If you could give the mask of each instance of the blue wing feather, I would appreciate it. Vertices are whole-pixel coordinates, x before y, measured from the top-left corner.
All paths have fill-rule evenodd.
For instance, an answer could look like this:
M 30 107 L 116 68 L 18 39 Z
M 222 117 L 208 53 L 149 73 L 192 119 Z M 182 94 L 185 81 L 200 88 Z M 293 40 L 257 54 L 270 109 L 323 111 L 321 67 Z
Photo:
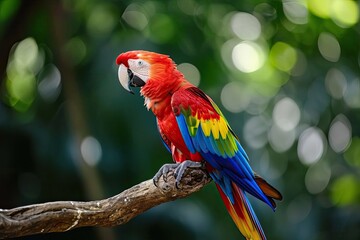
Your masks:
M 207 141 L 201 128 L 199 128 L 196 135 L 194 140 L 198 143 L 200 148 L 201 152 L 206 153 L 209 151 L 207 145 Z
M 247 162 L 246 160 L 247 164 L 249 159 L 245 151 L 241 145 L 240 145 L 239 141 L 236 141 L 236 142 L 238 149 L 243 157 L 243 158 L 247 160 Z M 250 169 L 250 166 L 249 167 Z
M 222 190 L 230 200 L 233 205 L 234 203 L 234 198 L 232 190 L 230 178 L 227 178 L 222 175 L 219 171 L 213 171 L 215 172 L 211 172 L 210 175 L 215 182 L 219 185 Z
M 194 147 L 194 145 L 197 143 L 192 141 L 190 135 L 188 131 L 188 129 L 185 118 L 183 118 L 185 117 L 181 114 L 176 117 L 176 118 L 180 131 L 183 137 L 185 143 L 187 147 L 191 153 L 195 153 L 196 151 Z

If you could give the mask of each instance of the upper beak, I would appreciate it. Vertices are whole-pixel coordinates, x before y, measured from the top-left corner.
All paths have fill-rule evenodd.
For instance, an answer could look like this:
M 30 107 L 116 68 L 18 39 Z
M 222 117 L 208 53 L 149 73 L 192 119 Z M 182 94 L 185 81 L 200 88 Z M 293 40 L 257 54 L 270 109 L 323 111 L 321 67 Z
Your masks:
M 120 83 L 123 87 L 124 89 L 133 94 L 135 93 L 130 89 L 130 77 L 128 73 L 128 69 L 124 64 L 120 64 L 118 71 L 118 76 Z
M 124 89 L 133 94 L 134 94 L 130 87 L 141 87 L 145 85 L 145 82 L 139 77 L 133 74 L 134 73 L 123 64 L 120 64 L 118 71 L 118 77 L 120 82 Z

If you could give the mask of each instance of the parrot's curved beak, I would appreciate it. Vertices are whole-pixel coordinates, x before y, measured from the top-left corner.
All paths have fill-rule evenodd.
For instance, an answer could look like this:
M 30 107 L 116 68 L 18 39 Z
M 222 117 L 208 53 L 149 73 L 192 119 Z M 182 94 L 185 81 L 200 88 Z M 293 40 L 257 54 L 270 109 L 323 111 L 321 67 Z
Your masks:
M 118 71 L 118 76 L 120 83 L 123 87 L 124 89 L 133 94 L 135 93 L 131 90 L 131 87 L 141 87 L 145 85 L 145 81 L 144 81 L 139 77 L 137 75 L 133 74 L 133 72 L 123 64 L 120 64 Z

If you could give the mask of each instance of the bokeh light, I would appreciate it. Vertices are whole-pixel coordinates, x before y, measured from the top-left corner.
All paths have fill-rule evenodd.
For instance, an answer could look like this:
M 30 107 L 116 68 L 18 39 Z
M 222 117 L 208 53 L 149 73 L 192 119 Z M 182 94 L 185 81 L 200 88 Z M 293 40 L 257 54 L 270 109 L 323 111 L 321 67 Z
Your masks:
M 296 0 L 298 1 L 290 0 L 283 0 L 283 8 L 285 15 L 289 21 L 290 21 L 296 24 L 306 24 L 308 21 L 308 11 L 306 5 L 305 0 Z
M 60 72 L 56 66 L 52 65 L 47 65 L 44 69 L 40 75 L 41 75 L 40 79 L 41 79 L 38 85 L 38 90 L 41 97 L 45 100 L 49 102 L 52 102 L 56 100 L 60 93 L 61 89 L 61 76 Z
M 247 108 L 248 105 L 250 100 L 247 91 L 246 86 L 239 83 L 234 82 L 230 82 L 224 86 L 221 92 L 221 101 L 224 107 L 229 111 L 236 113 L 243 111 Z
M 343 98 L 344 95 L 347 88 L 347 80 L 343 72 L 340 70 L 336 68 L 331 68 L 327 73 L 325 79 L 325 85 L 329 94 L 335 99 L 339 99 Z
M 309 8 L 311 12 L 317 16 L 324 18 L 329 18 L 331 13 L 331 7 L 333 0 L 307 0 L 307 3 Z
M 274 159 L 270 157 L 270 153 L 271 151 L 266 150 L 261 152 L 262 153 L 260 157 L 255 161 L 259 161 L 260 165 L 260 171 L 265 174 L 266 172 L 267 179 L 271 180 L 274 179 L 281 179 L 284 175 L 288 167 L 288 161 L 284 161 L 283 159 Z
M 281 128 L 276 124 L 274 124 L 271 128 L 268 134 L 268 136 L 269 142 L 273 150 L 274 150 L 279 153 L 285 152 L 286 151 L 290 149 L 294 143 L 296 139 L 296 133 L 295 129 L 283 130 L 285 129 Z
M 262 49 L 257 43 L 249 41 L 243 41 L 238 44 L 233 48 L 232 55 L 232 60 L 236 68 L 241 71 L 246 73 L 250 73 L 255 71 L 261 68 L 265 62 L 265 58 L 264 53 Z
M 85 58 L 87 54 L 87 49 L 85 43 L 82 39 L 78 37 L 73 37 L 75 38 L 71 38 L 66 44 L 64 48 L 64 49 L 66 53 L 68 57 L 69 55 L 69 61 L 72 65 L 76 65 L 81 63 Z
M 258 115 L 263 113 L 267 108 L 271 97 L 267 96 L 264 94 L 254 91 L 250 93 L 250 90 L 246 92 L 249 94 L 250 101 L 246 110 L 246 112 L 252 115 Z
M 44 56 L 42 50 L 40 50 L 37 44 L 33 38 L 26 38 L 14 46 L 15 50 L 12 56 L 10 56 L 8 65 L 6 70 L 7 76 L 6 83 L 6 87 L 8 94 L 8 103 L 16 110 L 21 112 L 25 112 L 31 105 L 35 99 L 36 81 L 36 75 L 40 70 L 44 63 Z
M 242 12 L 236 12 L 231 18 L 230 25 L 232 30 L 240 39 L 245 40 L 255 40 L 259 38 L 261 34 L 261 25 L 258 19 L 254 16 L 248 13 Z
M 277 127 L 284 131 L 290 131 L 294 129 L 298 124 L 300 120 L 300 110 L 298 106 L 295 101 L 288 97 L 285 97 L 276 103 L 272 114 L 273 120 Z
M 301 134 L 298 141 L 298 147 L 297 149 L 299 158 L 302 163 L 306 165 L 310 165 L 315 163 L 321 159 L 326 150 L 326 142 L 325 137 L 323 133 L 320 129 L 314 127 L 310 127 L 301 133 Z
M 137 4 L 133 3 L 134 4 L 131 4 L 127 7 L 122 15 L 122 17 L 126 22 L 128 24 L 132 27 L 140 31 L 145 29 L 148 24 L 148 19 L 146 15 L 141 11 L 141 7 Z
M 352 129 L 351 125 L 349 121 L 343 114 L 339 114 L 339 115 L 335 117 L 331 124 L 329 131 L 329 143 L 331 147 L 335 152 L 339 153 L 345 151 L 349 145 L 351 140 L 351 135 Z
M 346 28 L 350 27 L 358 22 L 359 16 L 359 9 L 356 1 L 350 0 L 307 0 L 308 7 L 312 13 L 322 18 L 331 18 L 337 25 L 341 27 Z
M 36 74 L 41 68 L 43 64 L 43 56 L 40 55 L 41 53 L 36 42 L 33 38 L 27 38 L 19 42 L 19 43 L 16 47 L 14 54 L 14 58 L 13 59 L 15 63 L 16 70 L 20 71 L 24 71 L 26 70 L 31 71 Z
M 80 151 L 82 156 L 84 160 L 88 165 L 93 166 L 97 165 L 101 159 L 102 155 L 102 148 L 98 140 L 92 136 L 86 136 L 81 143 Z
M 319 35 L 318 42 L 318 47 L 321 54 L 325 59 L 332 62 L 336 62 L 338 61 L 340 57 L 341 51 L 340 45 L 336 37 L 329 33 L 325 32 L 324 32 Z
M 360 196 L 360 183 L 357 177 L 353 175 L 349 174 L 346 174 L 335 180 L 331 187 L 331 196 L 332 202 L 336 205 L 344 206 L 347 205 L 354 204 L 358 204 L 358 200 Z
M 325 190 L 329 183 L 331 176 L 331 169 L 328 164 L 324 161 L 319 161 L 319 162 L 315 164 L 310 166 L 307 171 L 305 177 L 305 185 L 309 193 L 316 194 L 318 194 Z
M 359 18 L 359 7 L 356 1 L 350 0 L 333 0 L 332 3 L 332 13 L 331 17 L 336 24 L 341 27 L 346 28 L 356 24 L 358 22 Z
M 267 140 L 266 136 L 268 131 L 269 125 L 265 118 L 264 118 L 260 116 L 255 116 L 250 118 L 245 122 L 244 127 L 244 137 L 248 145 L 254 149 L 258 149 L 263 147 L 267 144 Z
M 296 133 L 295 129 L 298 124 L 300 120 L 300 110 L 297 104 L 289 97 L 285 97 L 280 100 L 275 104 L 272 115 L 273 123 L 274 123 L 270 130 L 268 134 L 269 142 L 272 148 L 279 153 L 287 151 L 292 146 L 296 139 Z
M 197 67 L 192 64 L 188 63 L 182 63 L 177 66 L 177 68 L 178 70 L 183 73 L 184 77 L 189 81 L 196 86 L 197 86 L 200 84 L 200 80 L 201 78 L 200 73 Z
M 274 66 L 280 70 L 285 72 L 289 72 L 295 66 L 297 59 L 297 53 L 295 49 L 288 44 L 283 42 L 277 42 L 272 46 L 269 57 L 270 57 L 271 62 Z
M 352 78 L 348 80 L 344 98 L 345 102 L 349 107 L 354 108 L 360 108 L 360 82 L 359 78 Z

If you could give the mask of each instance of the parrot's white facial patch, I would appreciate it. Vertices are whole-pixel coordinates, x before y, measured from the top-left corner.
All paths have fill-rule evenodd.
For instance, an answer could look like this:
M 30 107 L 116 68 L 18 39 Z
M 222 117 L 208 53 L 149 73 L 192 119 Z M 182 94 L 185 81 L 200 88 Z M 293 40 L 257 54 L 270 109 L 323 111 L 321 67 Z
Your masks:
M 133 74 L 137 76 L 146 83 L 149 78 L 150 72 L 150 64 L 147 62 L 141 59 L 129 59 L 128 62 L 129 68 L 133 73 Z

